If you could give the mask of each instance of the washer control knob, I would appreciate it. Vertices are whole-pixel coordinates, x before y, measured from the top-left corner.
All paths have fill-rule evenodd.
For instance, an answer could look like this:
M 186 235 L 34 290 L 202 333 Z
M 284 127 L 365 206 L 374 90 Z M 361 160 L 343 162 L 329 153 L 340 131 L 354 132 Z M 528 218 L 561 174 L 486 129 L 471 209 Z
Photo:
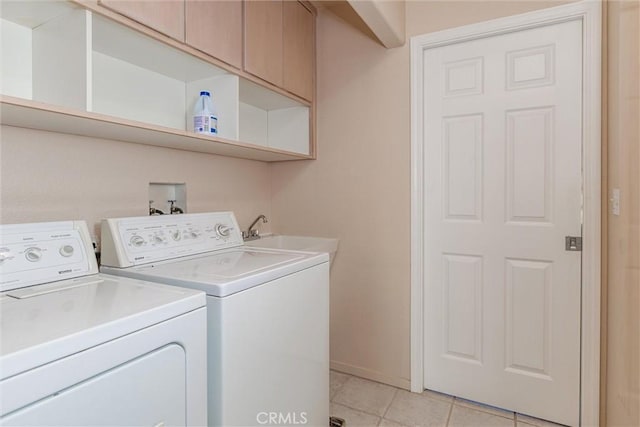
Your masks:
M 196 239 L 199 235 L 199 233 L 195 230 L 191 231 L 190 234 L 191 238 Z
M 154 235 L 154 239 L 153 237 L 154 243 L 160 244 L 164 242 L 164 238 L 162 236 L 158 235 Z
M 60 247 L 59 252 L 63 257 L 70 257 L 73 255 L 74 251 L 74 247 L 72 245 L 68 245 L 68 244 Z
M 218 236 L 221 237 L 227 237 L 231 234 L 230 233 L 233 228 L 230 227 L 224 224 L 217 224 L 215 227 L 215 231 Z
M 141 247 L 145 242 L 144 238 L 138 235 L 135 235 L 130 238 L 130 242 L 133 246 L 137 247 Z
M 180 241 L 182 236 L 180 230 L 175 230 L 171 232 L 171 236 L 174 241 Z
M 11 256 L 10 249 L 8 248 L 2 247 L 4 248 L 0 248 L 0 265 L 2 265 L 6 260 L 11 258 Z
M 25 258 L 30 262 L 37 262 L 41 260 L 42 258 L 42 250 L 38 247 L 30 247 L 25 250 Z

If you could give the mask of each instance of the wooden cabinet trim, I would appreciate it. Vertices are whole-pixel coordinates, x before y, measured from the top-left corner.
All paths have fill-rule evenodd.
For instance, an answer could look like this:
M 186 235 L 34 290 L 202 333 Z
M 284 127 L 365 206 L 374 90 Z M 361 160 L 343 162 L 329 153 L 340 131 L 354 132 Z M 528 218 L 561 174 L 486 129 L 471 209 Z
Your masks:
M 298 0 L 299 3 L 303 5 L 306 9 L 310 11 L 313 15 L 315 18 L 317 15 L 317 10 L 313 4 L 310 1 L 306 0 Z
M 291 152 L 254 144 L 197 134 L 190 132 L 89 112 L 8 96 L 0 95 L 0 109 L 3 125 L 43 130 L 99 138 L 103 138 L 133 143 L 163 147 L 249 159 L 272 162 L 273 161 L 308 160 L 316 158 L 314 156 Z M 129 135 L 124 139 L 123 134 Z

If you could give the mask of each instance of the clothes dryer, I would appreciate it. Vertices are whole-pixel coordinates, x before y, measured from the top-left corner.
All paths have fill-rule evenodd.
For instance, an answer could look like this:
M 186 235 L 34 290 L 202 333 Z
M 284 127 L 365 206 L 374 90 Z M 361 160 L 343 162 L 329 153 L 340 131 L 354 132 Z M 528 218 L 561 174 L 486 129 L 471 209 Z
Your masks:
M 0 225 L 0 425 L 5 426 L 91 426 L 176 425 L 197 426 L 206 425 L 206 300 L 203 292 L 97 273 L 98 268 L 87 226 L 81 220 L 34 224 Z

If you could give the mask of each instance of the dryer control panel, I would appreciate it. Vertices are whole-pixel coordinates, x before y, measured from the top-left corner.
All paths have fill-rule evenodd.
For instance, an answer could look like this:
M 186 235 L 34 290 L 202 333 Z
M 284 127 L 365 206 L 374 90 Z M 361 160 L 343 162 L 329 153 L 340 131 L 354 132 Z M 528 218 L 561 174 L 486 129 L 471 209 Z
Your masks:
M 232 212 L 216 212 L 212 213 L 118 218 L 102 220 L 102 237 L 101 260 L 102 265 L 122 268 L 127 267 L 229 248 L 243 245 L 241 231 Z
M 4 291 L 97 273 L 97 265 L 88 229 L 84 221 L 55 222 L 6 225 L 0 225 L 0 291 Z

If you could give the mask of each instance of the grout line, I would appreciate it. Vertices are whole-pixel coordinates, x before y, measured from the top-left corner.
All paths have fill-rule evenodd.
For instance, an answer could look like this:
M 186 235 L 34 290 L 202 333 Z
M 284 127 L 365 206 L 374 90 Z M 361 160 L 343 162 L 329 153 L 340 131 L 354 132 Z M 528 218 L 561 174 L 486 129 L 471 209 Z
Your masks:
M 336 392 L 334 399 L 330 399 L 330 402 L 365 414 L 374 416 L 382 419 L 390 407 L 398 392 L 399 388 L 397 387 L 371 380 L 364 378 L 359 377 L 349 374 L 343 374 L 345 375 L 349 375 L 349 377 L 340 387 Z M 394 389 L 394 393 L 391 400 L 387 406 L 384 410 L 383 415 L 379 415 L 371 412 L 350 406 L 344 403 L 338 402 L 334 400 L 338 395 L 342 389 L 352 378 L 364 379 L 364 380 L 373 382 L 388 386 Z
M 338 388 L 336 391 L 332 400 L 334 400 L 340 393 L 344 387 L 353 377 L 351 376 L 348 377 Z
M 330 402 L 333 402 L 344 386 L 351 378 L 352 377 L 349 377 L 341 384 L 339 386 L 335 391 L 335 392 L 332 398 L 330 398 Z
M 389 402 L 389 403 L 385 409 L 383 414 L 382 417 L 383 418 L 385 417 L 388 411 L 392 405 L 400 389 L 396 388 L 390 401 Z
M 383 417 L 377 414 L 369 412 L 368 411 L 353 407 L 348 405 L 344 403 L 336 402 L 332 402 L 336 405 L 339 405 L 367 415 L 373 416 L 379 418 L 383 418 Z
M 427 399 L 450 404 L 450 406 L 445 426 L 449 426 L 454 406 L 456 406 L 490 415 L 508 419 L 509 417 L 505 414 L 501 414 L 490 412 L 481 405 L 473 405 L 473 402 L 462 399 L 456 396 L 450 396 L 453 398 L 448 401 L 430 396 L 425 396 Z M 389 410 L 401 389 L 394 386 L 390 386 L 395 390 L 389 403 L 386 407 L 382 415 L 366 411 L 334 400 L 342 390 L 345 385 L 354 378 L 362 378 L 348 374 L 343 374 L 349 376 L 339 387 L 330 402 L 343 407 L 371 416 L 378 418 L 377 426 L 384 421 Z M 511 413 L 513 424 L 514 427 L 518 427 L 518 419 L 516 411 L 505 411 Z M 522 423 L 528 427 L 536 427 L 523 421 Z M 558 427 L 565 427 L 559 424 Z
M 449 411 L 446 422 L 446 426 L 448 426 L 450 421 L 454 405 L 455 399 L 454 397 L 454 401 L 451 402 Z

